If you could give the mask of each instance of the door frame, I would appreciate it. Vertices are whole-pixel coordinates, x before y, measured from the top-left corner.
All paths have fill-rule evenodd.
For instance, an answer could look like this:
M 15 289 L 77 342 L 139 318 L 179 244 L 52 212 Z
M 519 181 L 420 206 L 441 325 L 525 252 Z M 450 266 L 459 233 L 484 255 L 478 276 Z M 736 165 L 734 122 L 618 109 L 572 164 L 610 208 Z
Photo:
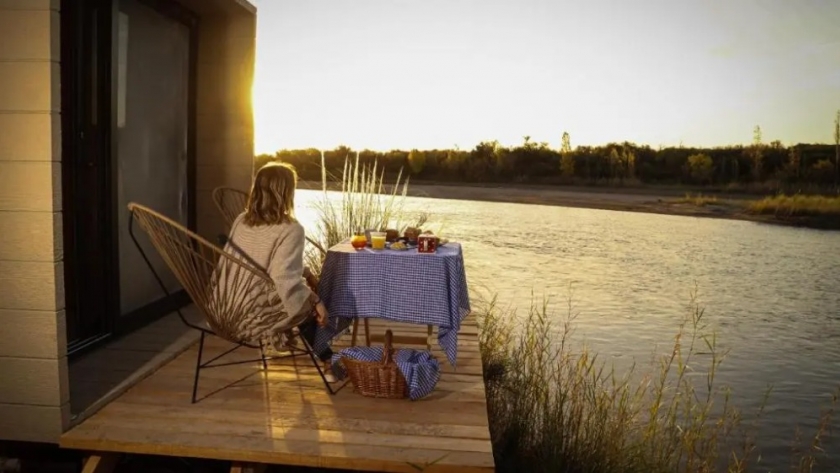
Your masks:
M 120 306 L 119 213 L 128 211 L 118 207 L 118 150 L 117 84 L 120 0 L 62 0 L 61 28 L 62 70 L 62 160 L 65 305 L 68 316 L 68 356 L 76 356 L 144 326 L 188 304 L 189 298 L 183 289 L 165 298 L 162 290 L 160 299 L 123 316 Z M 198 32 L 198 15 L 172 0 L 135 0 L 189 28 L 189 49 L 187 113 L 187 227 L 196 230 L 196 112 Z M 101 32 L 94 57 L 88 58 L 83 55 L 91 49 L 74 47 L 84 26 L 82 15 L 86 10 L 85 4 L 97 7 L 96 28 Z M 92 99 L 100 125 L 98 136 L 84 137 L 80 134 L 88 125 L 84 120 L 91 104 Z M 71 338 L 71 324 L 77 324 L 90 330 L 94 328 L 99 332 Z M 96 208 L 88 212 L 79 206 L 85 202 L 81 192 L 93 194 Z M 92 86 L 89 66 L 92 59 L 98 64 L 96 87 Z M 93 193 L 81 189 L 78 182 L 83 177 L 85 184 L 97 187 Z M 99 249 L 98 253 L 88 250 L 86 254 L 80 254 L 85 244 Z M 79 232 L 93 236 L 91 241 L 80 242 Z M 94 148 L 97 153 L 85 153 Z M 149 271 L 144 266 L 137 271 Z

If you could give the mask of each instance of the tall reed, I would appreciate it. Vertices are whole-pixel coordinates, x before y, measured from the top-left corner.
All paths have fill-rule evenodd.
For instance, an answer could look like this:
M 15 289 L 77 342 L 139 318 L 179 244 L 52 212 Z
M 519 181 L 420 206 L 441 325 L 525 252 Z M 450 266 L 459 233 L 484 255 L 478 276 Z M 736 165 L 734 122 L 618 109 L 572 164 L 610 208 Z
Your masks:
M 668 353 L 659 357 L 650 373 L 640 373 L 635 365 L 625 373 L 619 374 L 582 345 L 576 343 L 573 336 L 575 316 L 571 303 L 566 318 L 552 314 L 546 301 L 541 304 L 533 303 L 524 319 L 497 309 L 492 301 L 480 316 L 480 338 L 496 467 L 499 472 L 637 472 L 641 473 L 674 472 L 752 471 L 761 465 L 754 435 L 763 407 L 749 423 L 732 404 L 729 388 L 718 386 L 716 374 L 727 353 L 717 346 L 715 334 L 705 323 L 704 311 L 693 296 L 690 307 L 676 334 L 672 348 Z M 817 432 L 810 439 L 810 445 L 794 454 L 795 472 L 812 472 L 823 458 L 820 447 L 830 424 L 837 398 L 835 393 L 831 406 L 824 412 Z M 555 327 L 554 320 L 562 320 L 561 327 Z M 706 363 L 697 357 L 702 353 Z
M 347 156 L 341 176 L 329 176 L 322 158 L 321 168 L 322 194 L 314 205 L 318 224 L 315 232 L 309 236 L 324 250 L 351 236 L 356 232 L 370 229 L 381 230 L 392 228 L 402 233 L 409 226 L 419 227 L 426 224 L 430 214 L 423 212 L 412 214 L 404 209 L 408 188 L 408 179 L 402 180 L 402 170 L 398 175 L 395 184 L 386 187 L 384 168 L 379 168 L 376 162 L 371 165 L 361 165 L 357 155 L 353 162 Z M 306 257 L 308 266 L 315 272 L 319 273 L 325 255 L 319 248 L 310 248 Z M 341 184 L 337 192 L 330 192 L 328 183 L 332 181 L 337 181 Z

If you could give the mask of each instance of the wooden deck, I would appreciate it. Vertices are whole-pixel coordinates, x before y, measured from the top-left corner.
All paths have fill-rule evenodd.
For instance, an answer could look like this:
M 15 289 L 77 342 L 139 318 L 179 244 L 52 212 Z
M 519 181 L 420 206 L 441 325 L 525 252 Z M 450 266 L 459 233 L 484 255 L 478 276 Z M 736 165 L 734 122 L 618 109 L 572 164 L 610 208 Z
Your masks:
M 457 370 L 449 366 L 436 343 L 432 347 L 444 370 L 435 392 L 420 401 L 369 399 L 352 392 L 351 384 L 334 396 L 328 394 L 307 357 L 274 361 L 265 372 L 257 362 L 202 370 L 197 404 L 189 403 L 198 345 L 187 350 L 63 435 L 60 442 L 62 447 L 97 452 L 117 452 L 218 459 L 239 462 L 392 472 L 494 471 L 476 323 L 471 317 L 463 323 L 459 338 L 459 361 Z M 377 335 L 392 327 L 396 335 L 425 336 L 426 327 L 372 321 L 371 332 Z M 204 348 L 208 357 L 226 350 L 231 345 L 213 336 Z M 229 360 L 258 358 L 256 351 L 243 348 L 229 355 Z M 345 335 L 334 348 L 346 347 L 350 337 Z M 364 330 L 360 324 L 360 344 Z

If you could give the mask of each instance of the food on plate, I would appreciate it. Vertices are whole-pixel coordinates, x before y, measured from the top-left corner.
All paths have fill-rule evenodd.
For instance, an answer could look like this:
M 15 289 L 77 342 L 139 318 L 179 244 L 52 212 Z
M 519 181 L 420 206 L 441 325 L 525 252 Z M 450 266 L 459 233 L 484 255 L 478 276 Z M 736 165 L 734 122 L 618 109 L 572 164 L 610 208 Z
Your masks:
M 395 250 L 405 250 L 409 249 L 405 242 L 400 241 L 396 241 L 398 242 L 395 242 L 390 245 L 390 249 Z

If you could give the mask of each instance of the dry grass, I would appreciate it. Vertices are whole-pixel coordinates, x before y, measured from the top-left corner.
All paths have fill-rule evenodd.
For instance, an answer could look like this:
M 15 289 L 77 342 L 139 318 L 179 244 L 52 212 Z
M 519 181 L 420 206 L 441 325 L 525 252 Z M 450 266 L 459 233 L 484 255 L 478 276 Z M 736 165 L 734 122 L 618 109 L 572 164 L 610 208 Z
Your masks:
M 346 159 L 342 176 L 329 176 L 322 161 L 322 196 L 315 206 L 317 214 L 318 226 L 314 236 L 321 248 L 328 248 L 352 236 L 356 230 L 395 228 L 402 233 L 407 226 L 421 227 L 427 222 L 429 215 L 425 213 L 411 215 L 403 209 L 408 189 L 408 180 L 402 181 L 402 172 L 397 178 L 396 183 L 386 186 L 384 179 L 384 169 L 378 169 L 376 162 L 371 166 L 361 166 L 357 155 L 355 162 Z M 324 255 L 314 248 L 310 248 L 306 256 L 306 263 L 316 274 L 320 273 Z M 335 198 L 331 198 L 330 189 L 335 187 L 334 181 L 341 183 Z
M 573 316 L 571 308 L 558 335 L 551 321 L 559 319 L 546 308 L 533 304 L 525 321 L 490 307 L 481 318 L 481 341 L 484 360 L 489 412 L 497 472 L 622 472 L 626 473 L 752 471 L 761 466 L 754 438 L 755 424 L 748 423 L 731 403 L 729 390 L 715 382 L 715 375 L 726 354 L 717 348 L 714 332 L 705 325 L 703 309 L 693 302 L 677 332 L 672 350 L 658 359 L 649 374 L 640 377 L 635 368 L 620 375 L 598 360 L 595 354 L 573 343 Z M 821 426 L 793 456 L 794 472 L 812 472 L 822 459 L 821 447 L 837 401 L 836 393 L 833 403 L 823 414 Z
M 687 193 L 685 197 L 681 198 L 676 201 L 678 203 L 695 205 L 696 206 L 703 207 L 707 205 L 715 205 L 719 203 L 717 196 L 712 196 L 704 195 L 700 193 L 693 195 L 691 193 Z
M 836 216 L 840 219 L 840 196 L 830 197 L 815 195 L 806 195 L 798 194 L 793 196 L 782 195 L 778 195 L 751 202 L 747 204 L 747 210 L 752 213 L 759 214 L 770 214 L 783 217 L 812 216 L 824 217 L 829 216 Z

